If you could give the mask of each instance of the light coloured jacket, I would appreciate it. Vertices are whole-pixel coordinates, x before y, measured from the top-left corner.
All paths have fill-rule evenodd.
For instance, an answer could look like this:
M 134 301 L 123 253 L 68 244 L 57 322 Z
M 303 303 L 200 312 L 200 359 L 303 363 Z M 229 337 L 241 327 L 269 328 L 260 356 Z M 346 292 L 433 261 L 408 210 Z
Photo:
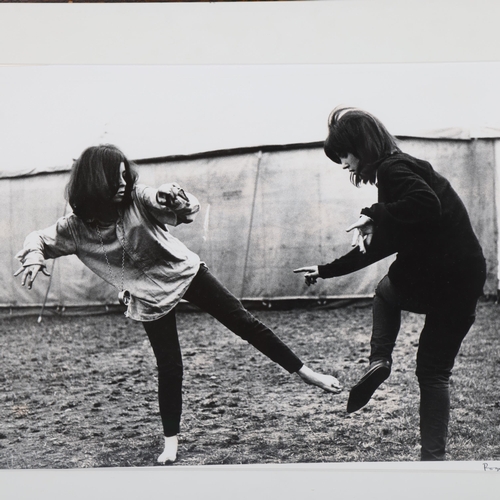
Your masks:
M 120 211 L 123 223 L 99 224 L 103 245 L 96 226 L 85 222 L 73 214 L 61 218 L 53 225 L 45 229 L 30 233 L 25 240 L 23 250 L 18 256 L 24 266 L 35 264 L 45 265 L 45 259 L 51 259 L 66 255 L 75 254 L 87 267 L 104 280 L 118 289 L 122 290 L 122 269 L 123 247 L 125 251 L 123 287 L 131 293 L 132 298 L 125 316 L 138 321 L 152 321 L 164 316 L 179 302 L 199 269 L 201 259 L 168 231 L 167 225 L 175 226 L 181 223 L 191 223 L 200 208 L 198 200 L 192 194 L 186 193 L 187 201 L 183 200 L 174 210 L 158 203 L 157 198 L 158 190 L 138 183 L 132 192 L 132 203 Z M 105 254 L 109 262 L 109 269 Z

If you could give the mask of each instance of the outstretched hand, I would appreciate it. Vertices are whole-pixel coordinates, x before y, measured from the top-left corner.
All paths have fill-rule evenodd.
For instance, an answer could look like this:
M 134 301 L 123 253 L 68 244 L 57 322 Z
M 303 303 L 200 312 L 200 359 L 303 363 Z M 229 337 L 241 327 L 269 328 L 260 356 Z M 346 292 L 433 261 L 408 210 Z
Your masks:
M 351 245 L 354 247 L 358 246 L 362 253 L 366 253 L 366 249 L 370 244 L 372 240 L 374 227 L 373 220 L 369 217 L 365 215 L 361 215 L 358 221 L 345 230 L 349 232 L 354 230 L 353 237 Z
M 45 266 L 38 264 L 30 265 L 25 267 L 23 266 L 18 269 L 14 274 L 15 277 L 22 273 L 22 279 L 21 284 L 23 287 L 27 283 L 29 291 L 31 290 L 33 283 L 37 276 L 40 271 L 47 276 L 50 276 L 50 273 L 46 270 Z
M 319 277 L 319 275 L 318 266 L 308 266 L 304 267 L 298 268 L 293 271 L 295 273 L 305 273 L 304 276 L 306 285 L 309 286 L 312 284 L 316 284 Z

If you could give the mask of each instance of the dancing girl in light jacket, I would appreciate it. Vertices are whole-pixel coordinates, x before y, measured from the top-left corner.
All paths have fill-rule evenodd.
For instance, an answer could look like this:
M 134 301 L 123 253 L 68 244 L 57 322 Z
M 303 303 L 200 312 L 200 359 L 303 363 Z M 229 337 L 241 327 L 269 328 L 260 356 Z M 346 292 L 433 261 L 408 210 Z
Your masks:
M 65 255 L 75 254 L 92 271 L 119 290 L 119 298 L 127 307 L 126 316 L 143 324 L 156 358 L 159 377 L 159 405 L 165 439 L 165 447 L 158 459 L 159 463 L 172 462 L 176 459 L 182 407 L 182 389 L 183 367 L 176 325 L 175 307 L 182 298 L 194 304 L 210 314 L 232 331 L 290 373 L 296 373 L 306 382 L 332 393 L 340 392 L 340 385 L 334 377 L 317 373 L 309 368 L 266 326 L 249 313 L 242 305 L 212 274 L 200 258 L 169 232 L 167 225 L 189 224 L 199 210 L 199 203 L 193 195 L 185 192 L 177 183 L 164 184 L 157 189 L 138 184 L 133 165 L 118 148 L 110 144 L 87 148 L 74 163 L 67 189 L 67 196 L 74 213 L 60 219 L 49 228 L 33 232 L 27 236 L 24 247 L 17 255 L 23 265 L 14 275 L 22 275 L 21 283 L 30 289 L 39 272 L 46 274 L 45 259 L 52 259 Z

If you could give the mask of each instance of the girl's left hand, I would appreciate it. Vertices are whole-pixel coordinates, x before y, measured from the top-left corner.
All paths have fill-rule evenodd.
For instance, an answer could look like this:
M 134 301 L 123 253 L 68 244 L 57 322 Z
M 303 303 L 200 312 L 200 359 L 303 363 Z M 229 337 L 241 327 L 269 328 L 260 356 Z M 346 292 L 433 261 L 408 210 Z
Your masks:
M 370 244 L 372 240 L 374 228 L 373 220 L 369 217 L 365 215 L 361 215 L 358 221 L 350 226 L 346 231 L 349 232 L 354 230 L 353 239 L 351 244 L 354 247 L 358 246 L 362 253 L 366 253 L 366 249 Z
M 188 200 L 188 199 L 182 188 L 176 183 L 168 183 L 160 186 L 158 189 L 156 197 L 159 204 L 164 205 L 170 208 L 177 208 Z
M 309 286 L 312 284 L 316 284 L 319 277 L 319 275 L 318 266 L 310 266 L 306 267 L 298 268 L 293 271 L 294 273 L 298 273 L 302 272 L 306 274 L 304 276 L 306 285 Z

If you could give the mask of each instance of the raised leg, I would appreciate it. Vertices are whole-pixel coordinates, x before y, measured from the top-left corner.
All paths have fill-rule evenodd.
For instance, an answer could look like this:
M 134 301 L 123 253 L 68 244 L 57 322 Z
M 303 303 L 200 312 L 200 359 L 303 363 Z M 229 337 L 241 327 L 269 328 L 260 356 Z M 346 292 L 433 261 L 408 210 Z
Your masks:
M 297 373 L 306 383 L 315 385 L 329 392 L 338 393 L 341 389 L 338 380 L 331 376 L 321 375 L 304 366 L 304 364 L 298 357 L 275 333 L 246 310 L 238 299 L 212 275 L 206 267 L 202 266 L 190 287 L 184 296 L 184 298 L 210 314 L 230 330 L 253 346 L 273 361 L 277 363 L 290 373 Z

